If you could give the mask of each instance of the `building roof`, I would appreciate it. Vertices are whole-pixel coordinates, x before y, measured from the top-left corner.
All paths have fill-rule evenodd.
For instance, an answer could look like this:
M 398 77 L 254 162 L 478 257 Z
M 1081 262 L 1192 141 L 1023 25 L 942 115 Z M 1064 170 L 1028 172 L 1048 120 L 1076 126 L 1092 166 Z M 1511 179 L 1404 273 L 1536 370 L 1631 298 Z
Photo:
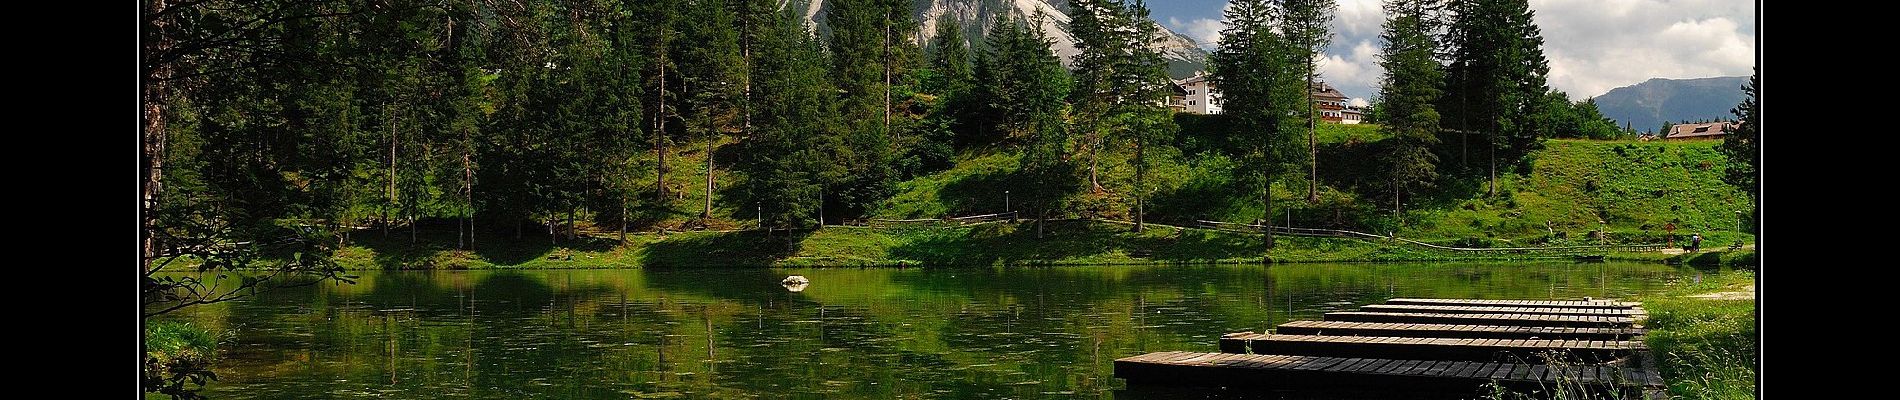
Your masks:
M 1733 130 L 1733 122 L 1723 122 L 1704 123 L 1686 124 L 1677 124 L 1672 126 L 1670 132 L 1664 137 L 1672 139 L 1687 138 L 1716 137 L 1726 135 L 1728 131 Z
M 1310 82 L 1309 89 L 1314 97 L 1319 99 L 1335 101 L 1344 101 L 1349 98 L 1333 87 L 1320 80 L 1319 82 Z
M 1195 71 L 1193 76 L 1179 80 L 1174 81 L 1175 84 L 1183 86 L 1193 83 L 1206 81 L 1208 76 L 1204 71 Z

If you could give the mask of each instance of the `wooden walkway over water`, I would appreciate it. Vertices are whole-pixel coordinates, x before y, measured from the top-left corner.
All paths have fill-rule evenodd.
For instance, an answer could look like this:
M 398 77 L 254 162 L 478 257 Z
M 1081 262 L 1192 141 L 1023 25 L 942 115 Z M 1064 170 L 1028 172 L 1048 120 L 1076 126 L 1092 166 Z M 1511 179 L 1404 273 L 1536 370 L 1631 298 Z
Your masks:
M 1325 321 L 1416 323 L 1479 325 L 1534 326 L 1579 327 L 1599 327 L 1606 328 L 1629 327 L 1636 321 L 1633 317 L 1557 315 L 1535 314 L 1467 314 L 1392 312 L 1334 312 L 1325 314 Z
M 1445 338 L 1543 339 L 1602 340 L 1628 340 L 1645 332 L 1641 328 L 1591 328 L 1527 326 L 1472 325 L 1405 323 L 1351 322 L 1335 321 L 1293 321 L 1276 327 L 1276 333 L 1299 335 L 1360 336 L 1430 337 Z
M 1131 385 L 1145 384 L 1267 388 L 1272 389 L 1325 389 L 1382 387 L 1400 391 L 1473 392 L 1487 383 L 1494 382 L 1517 391 L 1547 390 L 1560 384 L 1618 392 L 1631 397 L 1662 384 L 1660 377 L 1653 369 L 1620 365 L 1559 365 L 1486 362 L 1256 354 L 1209 353 L 1172 351 L 1145 354 L 1116 360 L 1113 372 Z
M 1453 314 L 1532 314 L 1555 315 L 1612 316 L 1628 317 L 1643 314 L 1643 310 L 1636 308 L 1626 308 L 1622 309 L 1608 308 L 1531 307 L 1483 306 L 1445 305 L 1407 305 L 1384 304 L 1361 306 L 1360 310 L 1370 312 L 1405 313 L 1409 312 Z
M 1402 359 L 1522 362 L 1542 363 L 1541 354 L 1552 353 L 1567 356 L 1570 361 L 1611 361 L 1645 348 L 1641 342 L 1617 340 L 1507 339 L 1455 338 L 1376 336 L 1333 336 L 1243 333 L 1222 336 L 1220 348 L 1222 352 L 1351 357 L 1372 357 Z
M 1216 353 L 1166 351 L 1116 359 L 1115 375 L 1134 385 L 1179 385 L 1225 387 L 1254 387 L 1276 390 L 1390 390 L 1402 398 L 1428 393 L 1453 396 L 1472 395 L 1491 382 L 1515 390 L 1549 392 L 1553 389 L 1623 397 L 1652 397 L 1662 393 L 1662 382 L 1643 340 L 1641 321 L 1647 317 L 1638 303 L 1593 301 L 1406 299 L 1361 307 L 1361 311 L 1327 313 L 1325 321 L 1296 321 L 1283 324 L 1270 333 L 1236 332 L 1220 337 Z
M 1610 309 L 1628 309 L 1641 306 L 1636 302 L 1596 301 L 1526 300 L 1495 300 L 1473 299 L 1443 299 L 1421 298 L 1396 298 L 1385 301 L 1389 305 L 1447 305 L 1480 306 L 1533 307 L 1595 308 Z

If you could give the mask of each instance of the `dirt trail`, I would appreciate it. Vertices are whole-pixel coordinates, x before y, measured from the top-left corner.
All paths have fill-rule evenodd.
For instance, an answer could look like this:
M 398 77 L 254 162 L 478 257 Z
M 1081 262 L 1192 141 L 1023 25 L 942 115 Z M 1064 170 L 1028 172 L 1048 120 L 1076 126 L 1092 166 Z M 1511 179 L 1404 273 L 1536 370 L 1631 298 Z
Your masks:
M 1691 296 L 1688 296 L 1692 298 L 1716 300 L 1751 300 L 1755 299 L 1756 293 L 1756 288 L 1754 284 L 1750 284 L 1737 291 L 1731 291 L 1717 292 Z

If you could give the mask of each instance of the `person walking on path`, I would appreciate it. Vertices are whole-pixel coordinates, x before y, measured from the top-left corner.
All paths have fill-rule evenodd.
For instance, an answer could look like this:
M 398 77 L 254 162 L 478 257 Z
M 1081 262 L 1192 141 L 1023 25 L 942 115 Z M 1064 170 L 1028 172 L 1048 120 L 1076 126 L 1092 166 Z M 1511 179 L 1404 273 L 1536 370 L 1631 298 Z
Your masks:
M 1692 252 L 1699 251 L 1700 245 L 1702 241 L 1702 238 L 1699 233 L 1698 233 L 1693 236 L 1691 240 L 1690 251 Z

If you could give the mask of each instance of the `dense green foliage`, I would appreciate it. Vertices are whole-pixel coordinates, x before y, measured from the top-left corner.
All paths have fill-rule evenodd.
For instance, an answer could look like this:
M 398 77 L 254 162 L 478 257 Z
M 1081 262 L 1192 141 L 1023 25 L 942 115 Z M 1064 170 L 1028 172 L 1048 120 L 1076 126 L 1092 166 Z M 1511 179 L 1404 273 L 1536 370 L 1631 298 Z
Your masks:
M 1221 89 L 1224 116 L 1231 128 L 1235 143 L 1224 149 L 1239 164 L 1231 181 L 1262 197 L 1264 213 L 1262 219 L 1272 219 L 1272 185 L 1279 174 L 1293 164 L 1293 136 L 1299 125 L 1298 110 L 1308 108 L 1303 102 L 1307 85 L 1298 54 L 1288 41 L 1275 30 L 1276 25 L 1282 23 L 1279 9 L 1274 2 L 1262 0 L 1243 0 L 1231 3 L 1224 13 L 1229 23 L 1223 34 L 1219 47 L 1210 58 L 1210 82 Z M 1267 240 L 1269 248 L 1275 246 L 1270 233 Z
M 1149 150 L 1153 144 L 1164 142 L 1178 130 L 1165 106 L 1170 82 L 1160 50 L 1148 44 L 1158 35 L 1159 26 L 1150 21 L 1149 11 L 1141 1 L 1107 0 L 1078 0 L 1071 3 L 1071 32 L 1075 34 L 1080 52 L 1074 60 L 1075 89 L 1072 94 L 1077 128 L 1081 130 L 1089 161 L 1088 170 L 1091 194 L 1104 192 L 1100 177 L 1100 162 L 1104 147 L 1125 143 L 1133 147 L 1132 163 L 1136 177 L 1128 187 L 1136 202 L 1132 213 L 1136 231 L 1144 227 L 1144 199 L 1148 190 Z
M 1299 67 L 1304 73 L 1304 82 L 1318 82 L 1318 64 L 1325 56 L 1324 50 L 1331 42 L 1333 33 L 1330 26 L 1337 8 L 1336 0 L 1281 0 L 1284 18 L 1281 31 L 1297 56 Z M 1307 90 L 1303 99 L 1306 110 L 1301 113 L 1306 123 L 1308 142 L 1307 152 L 1303 158 L 1308 167 L 1307 197 L 1309 201 L 1317 201 L 1319 187 L 1317 130 L 1321 117 L 1313 99 L 1311 90 Z
M 1442 97 L 1439 107 L 1446 125 L 1470 135 L 1476 132 L 1485 138 L 1484 149 L 1489 164 L 1476 169 L 1487 171 L 1492 180 L 1490 193 L 1496 193 L 1496 178 L 1501 167 L 1507 170 L 1520 165 L 1525 156 L 1539 147 L 1546 127 L 1538 124 L 1538 117 L 1549 104 L 1543 99 L 1547 92 L 1546 77 L 1549 67 L 1542 50 L 1543 39 L 1526 0 L 1475 0 L 1450 2 L 1434 1 L 1430 7 L 1443 6 L 1450 16 L 1440 45 L 1449 48 L 1450 61 L 1446 68 L 1446 95 Z M 1460 168 L 1472 168 L 1465 154 L 1468 150 L 1461 140 Z
M 143 326 L 142 340 L 144 355 L 142 365 L 142 386 L 151 391 L 177 399 L 192 399 L 203 398 L 196 393 L 197 389 L 219 377 L 210 368 L 217 358 L 217 348 L 220 341 L 219 335 L 187 322 L 173 321 L 150 321 Z
M 1760 169 L 1760 151 L 1759 74 L 1751 77 L 1748 85 L 1742 88 L 1747 96 L 1731 111 L 1739 121 L 1733 132 L 1727 134 L 1719 149 L 1731 162 L 1723 181 L 1739 188 L 1758 204 L 1760 193 L 1759 179 Z M 1752 214 L 1751 221 L 1759 218 L 1759 207 L 1750 210 Z M 1748 229 L 1760 229 L 1752 226 Z
M 1432 103 L 1439 97 L 1443 73 L 1437 61 L 1433 59 L 1435 47 L 1430 38 L 1433 26 L 1422 1 L 1391 0 L 1385 3 L 1384 8 L 1388 17 L 1381 37 L 1385 43 L 1381 64 L 1385 71 L 1380 97 L 1387 112 L 1391 113 L 1383 125 L 1392 137 L 1382 157 L 1390 170 L 1388 178 L 1393 184 L 1391 194 L 1394 216 L 1400 215 L 1405 194 L 1413 187 L 1429 187 L 1437 177 L 1436 156 L 1430 149 L 1438 143 L 1439 115 Z

